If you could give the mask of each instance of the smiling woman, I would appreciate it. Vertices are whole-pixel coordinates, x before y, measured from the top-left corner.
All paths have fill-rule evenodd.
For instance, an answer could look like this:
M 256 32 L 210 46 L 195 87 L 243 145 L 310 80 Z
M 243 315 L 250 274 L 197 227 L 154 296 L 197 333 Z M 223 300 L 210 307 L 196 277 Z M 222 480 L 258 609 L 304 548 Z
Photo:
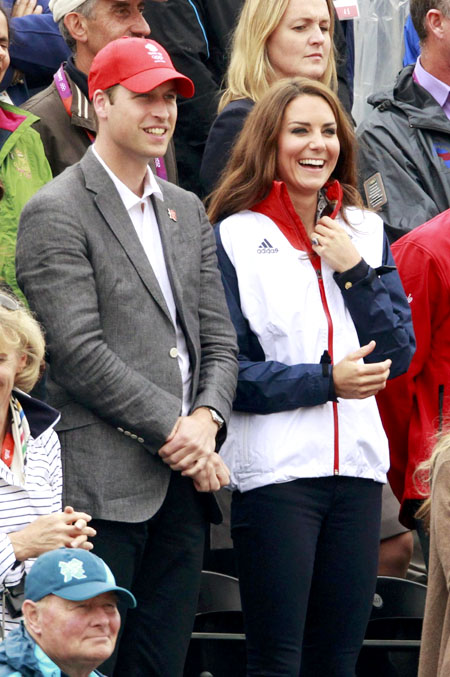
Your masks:
M 353 675 L 369 615 L 376 579 L 382 485 L 389 465 L 388 447 L 374 396 L 393 377 L 407 370 L 414 346 L 410 312 L 378 215 L 363 211 L 356 187 L 353 130 L 334 93 L 320 82 L 295 77 L 276 82 L 249 113 L 218 188 L 213 192 L 208 216 L 212 222 L 223 219 L 216 227 L 219 262 L 229 307 L 238 336 L 240 368 L 234 409 L 221 455 L 230 468 L 232 497 L 231 530 L 237 557 L 247 643 L 247 675 Z
M 339 181 L 343 207 L 362 206 L 362 200 L 356 188 L 355 139 L 352 127 L 335 94 L 321 83 L 303 78 L 294 78 L 280 81 L 272 86 L 264 97 L 265 116 L 261 115 L 262 103 L 258 104 L 258 115 L 251 112 L 237 141 L 225 170 L 223 179 L 218 187 L 212 194 L 209 203 L 208 214 L 212 223 L 227 215 L 236 213 L 268 196 L 276 177 L 292 183 L 292 189 L 289 193 L 291 200 L 296 200 L 295 184 L 298 176 L 311 176 L 305 172 L 301 173 L 298 161 L 309 155 L 306 159 L 324 160 L 323 169 L 308 194 L 313 196 L 312 203 L 317 203 L 317 190 L 323 187 L 331 175 Z M 303 220 L 308 221 L 307 200 L 298 206 Z M 286 175 L 289 163 L 292 170 Z M 347 218 L 345 211 L 342 218 Z
M 314 217 L 317 205 L 317 193 L 325 184 L 334 170 L 339 156 L 340 149 L 339 140 L 337 136 L 336 121 L 332 110 L 325 100 L 316 96 L 304 95 L 293 100 L 286 108 L 278 140 L 277 175 L 286 185 L 294 206 L 297 204 L 300 210 L 304 211 L 304 202 L 310 199 L 312 208 L 312 225 L 315 225 Z

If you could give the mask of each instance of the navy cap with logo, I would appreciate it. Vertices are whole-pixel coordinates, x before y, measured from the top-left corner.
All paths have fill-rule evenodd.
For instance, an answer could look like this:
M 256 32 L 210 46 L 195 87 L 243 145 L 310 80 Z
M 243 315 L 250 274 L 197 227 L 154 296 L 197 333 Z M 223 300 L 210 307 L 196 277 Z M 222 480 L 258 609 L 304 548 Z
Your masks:
M 112 572 L 102 559 L 90 552 L 82 549 L 61 548 L 45 553 L 37 558 L 25 580 L 25 599 L 29 599 L 35 602 L 50 594 L 72 601 L 81 601 L 89 599 L 106 592 L 115 592 L 122 602 L 130 608 L 137 606 L 133 594 L 124 588 L 117 586 Z

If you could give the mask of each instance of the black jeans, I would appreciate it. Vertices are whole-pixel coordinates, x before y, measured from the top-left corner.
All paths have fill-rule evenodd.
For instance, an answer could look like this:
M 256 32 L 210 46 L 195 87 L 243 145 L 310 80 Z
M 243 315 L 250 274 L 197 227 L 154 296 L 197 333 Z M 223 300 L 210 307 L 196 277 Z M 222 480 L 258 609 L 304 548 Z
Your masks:
M 262 677 L 352 677 L 355 673 L 355 666 L 370 614 L 377 574 L 382 485 L 371 480 L 339 476 L 298 480 L 264 487 L 243 493 L 234 492 L 231 519 L 233 538 L 237 556 L 247 640 L 247 675 Z
M 139 523 L 127 523 L 93 519 L 91 524 L 97 531 L 94 542 L 94 553 L 104 559 L 113 571 L 117 584 L 132 591 L 137 600 L 137 608 L 127 611 L 119 606 L 122 619 L 121 636 L 118 647 L 112 657 L 99 668 L 101 672 L 118 677 L 181 677 L 192 630 L 198 598 L 206 529 L 204 502 L 193 486 L 192 480 L 174 472 L 163 504 L 157 514 L 147 521 Z

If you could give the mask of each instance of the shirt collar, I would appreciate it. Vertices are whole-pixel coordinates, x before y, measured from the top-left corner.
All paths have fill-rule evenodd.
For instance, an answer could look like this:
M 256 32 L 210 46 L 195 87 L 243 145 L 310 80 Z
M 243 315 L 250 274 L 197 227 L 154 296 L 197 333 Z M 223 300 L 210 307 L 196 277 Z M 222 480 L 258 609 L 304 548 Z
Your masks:
M 74 59 L 72 54 L 68 59 L 65 65 L 65 69 L 67 73 L 71 79 L 80 89 L 84 95 L 87 99 L 89 98 L 88 89 L 88 78 L 87 74 L 78 69 L 75 64 Z
M 65 674 L 60 669 L 45 653 L 39 645 L 35 641 L 35 646 L 34 653 L 39 665 L 40 670 L 42 675 L 45 675 L 45 677 L 61 677 Z M 94 671 L 90 673 L 89 677 L 96 677 L 96 672 Z
M 103 160 L 97 151 L 94 143 L 92 148 L 94 155 L 106 171 L 113 182 L 125 207 L 128 211 L 150 196 L 153 195 L 160 200 L 163 201 L 163 194 L 149 166 L 147 168 L 144 184 L 144 188 L 142 197 L 138 196 L 125 185 L 114 173 Z
M 419 55 L 414 70 L 413 77 L 437 102 L 443 108 L 447 101 L 450 91 L 450 87 L 432 75 L 423 68 L 420 61 L 420 57 Z

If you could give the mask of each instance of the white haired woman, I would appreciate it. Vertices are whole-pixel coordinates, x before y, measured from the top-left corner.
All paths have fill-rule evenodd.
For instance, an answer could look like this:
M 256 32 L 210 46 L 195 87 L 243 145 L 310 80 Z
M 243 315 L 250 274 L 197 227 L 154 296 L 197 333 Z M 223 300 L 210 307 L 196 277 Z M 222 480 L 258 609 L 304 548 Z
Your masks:
M 2 631 L 9 631 L 20 618 L 20 590 L 24 575 L 32 564 L 32 559 L 47 551 L 61 547 L 81 547 L 90 550 L 93 546 L 87 539 L 95 535 L 95 530 L 87 526 L 91 516 L 68 507 L 61 511 L 62 476 L 59 441 L 54 427 L 59 418 L 58 412 L 36 399 L 26 394 L 36 383 L 43 363 L 45 344 L 40 326 L 27 309 L 13 296 L 1 291 L 0 296 L 0 584 L 3 588 L 2 603 Z

